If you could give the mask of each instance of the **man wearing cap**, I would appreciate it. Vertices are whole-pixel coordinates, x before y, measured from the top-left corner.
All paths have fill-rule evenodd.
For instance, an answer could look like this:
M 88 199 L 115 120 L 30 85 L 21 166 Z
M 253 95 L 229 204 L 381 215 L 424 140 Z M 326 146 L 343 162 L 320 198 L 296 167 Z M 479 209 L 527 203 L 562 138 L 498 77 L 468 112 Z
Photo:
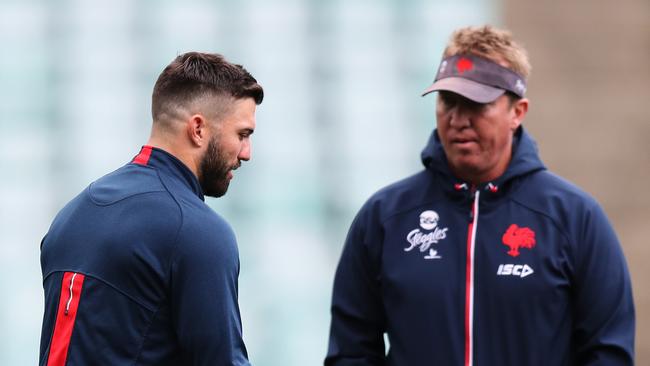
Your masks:
M 434 83 L 423 94 L 437 92 L 437 126 L 421 155 L 425 170 L 380 190 L 365 203 L 351 225 L 338 266 L 334 283 L 330 340 L 325 366 L 378 365 L 428 366 L 435 365 L 633 365 L 635 318 L 629 273 L 622 250 L 609 221 L 596 201 L 578 188 L 548 171 L 540 160 L 534 140 L 521 126 L 530 102 L 524 96 L 530 67 L 525 50 L 514 42 L 509 32 L 488 26 L 463 28 L 454 32 L 444 52 Z

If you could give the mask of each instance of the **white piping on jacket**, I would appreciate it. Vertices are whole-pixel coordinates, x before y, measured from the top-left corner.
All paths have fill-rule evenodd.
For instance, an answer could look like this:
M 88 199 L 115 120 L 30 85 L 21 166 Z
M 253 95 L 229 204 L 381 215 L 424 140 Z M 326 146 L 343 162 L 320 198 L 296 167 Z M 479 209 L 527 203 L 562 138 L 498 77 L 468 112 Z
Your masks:
M 68 315 L 70 305 L 73 298 L 73 286 L 75 278 L 77 274 L 78 273 L 74 273 L 71 279 L 69 289 L 69 298 L 66 305 L 65 311 L 65 315 Z
M 467 366 L 473 366 L 473 324 L 474 302 L 474 283 L 475 261 L 474 262 L 475 254 L 475 246 L 477 226 L 479 214 L 479 200 L 480 192 L 478 189 L 475 193 L 475 197 L 473 205 L 473 215 L 472 230 L 470 242 L 470 256 L 469 260 L 471 261 L 469 279 L 469 322 L 468 329 L 469 355 Z

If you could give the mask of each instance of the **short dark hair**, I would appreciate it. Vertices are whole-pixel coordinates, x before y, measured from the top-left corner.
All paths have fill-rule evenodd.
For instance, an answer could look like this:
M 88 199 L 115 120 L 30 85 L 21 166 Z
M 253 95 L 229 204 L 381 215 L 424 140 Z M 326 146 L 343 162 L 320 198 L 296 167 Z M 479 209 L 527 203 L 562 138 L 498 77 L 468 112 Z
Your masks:
M 152 116 L 155 121 L 165 114 L 173 114 L 174 107 L 186 105 L 196 99 L 206 95 L 223 96 L 239 99 L 251 97 L 257 105 L 261 104 L 264 96 L 263 89 L 252 75 L 240 65 L 230 63 L 220 54 L 194 52 L 187 52 L 176 57 L 162 72 L 159 76 L 154 87 L 152 97 Z

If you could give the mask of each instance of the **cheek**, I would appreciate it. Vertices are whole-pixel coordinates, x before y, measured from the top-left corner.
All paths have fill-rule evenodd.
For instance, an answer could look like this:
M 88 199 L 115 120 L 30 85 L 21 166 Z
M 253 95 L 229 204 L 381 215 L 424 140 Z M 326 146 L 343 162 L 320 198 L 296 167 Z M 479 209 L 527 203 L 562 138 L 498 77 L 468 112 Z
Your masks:
M 445 127 L 443 126 L 447 123 L 445 123 L 447 120 L 446 115 L 442 109 L 443 108 L 438 108 L 435 113 L 437 126 L 439 128 Z
M 511 139 L 512 131 L 507 123 L 503 123 L 502 125 L 492 131 L 491 135 L 488 141 L 490 145 L 489 148 L 491 152 L 497 152 L 505 149 L 508 147 L 510 139 Z
M 445 120 L 445 115 L 441 113 L 437 113 L 436 116 L 436 127 L 438 131 L 438 135 L 443 143 L 447 142 L 446 141 L 446 135 L 449 127 L 449 123 Z
M 236 158 L 238 156 L 242 149 L 243 143 L 239 138 L 237 138 L 232 140 L 226 148 L 230 157 Z

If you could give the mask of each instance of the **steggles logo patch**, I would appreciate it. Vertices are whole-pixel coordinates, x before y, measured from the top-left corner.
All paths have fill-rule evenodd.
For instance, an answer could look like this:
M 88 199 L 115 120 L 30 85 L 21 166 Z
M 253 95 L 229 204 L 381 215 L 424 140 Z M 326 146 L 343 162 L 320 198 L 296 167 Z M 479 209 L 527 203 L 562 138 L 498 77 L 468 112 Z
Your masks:
M 526 227 L 520 227 L 515 224 L 511 224 L 505 233 L 502 237 L 503 244 L 509 247 L 511 249 L 507 252 L 511 257 L 516 257 L 520 255 L 519 249 L 522 248 L 532 249 L 536 244 L 535 235 L 534 231 Z
M 442 258 L 434 248 L 431 248 L 432 244 L 436 244 L 441 240 L 445 239 L 448 228 L 440 228 L 438 225 L 440 218 L 436 212 L 432 210 L 422 211 L 420 215 L 420 228 L 417 228 L 409 232 L 406 239 L 409 244 L 410 245 L 403 250 L 409 252 L 416 248 L 422 253 L 428 252 L 424 257 L 426 259 L 438 259 Z

